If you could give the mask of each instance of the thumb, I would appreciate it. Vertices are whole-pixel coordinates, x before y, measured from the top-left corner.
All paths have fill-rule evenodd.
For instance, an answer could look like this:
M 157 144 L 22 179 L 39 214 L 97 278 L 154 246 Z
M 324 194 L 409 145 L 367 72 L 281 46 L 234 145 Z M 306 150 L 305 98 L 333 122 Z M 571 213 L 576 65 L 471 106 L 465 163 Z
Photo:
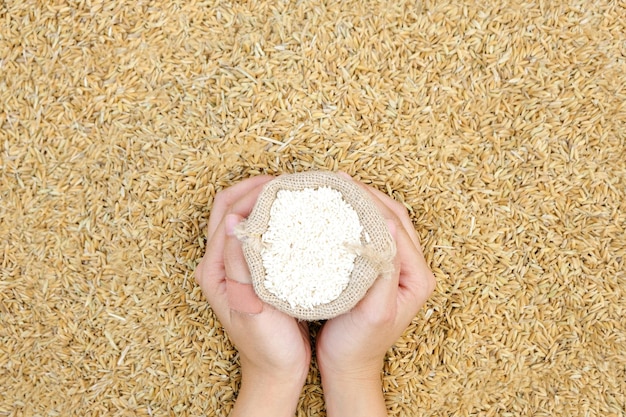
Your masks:
M 263 304 L 256 294 L 253 287 L 250 272 L 244 256 L 241 243 L 234 235 L 234 228 L 244 219 L 236 214 L 229 214 L 224 217 L 226 236 L 224 247 L 224 264 L 226 276 L 226 289 L 229 307 L 232 310 L 248 314 L 257 314 L 261 312 L 263 308 Z

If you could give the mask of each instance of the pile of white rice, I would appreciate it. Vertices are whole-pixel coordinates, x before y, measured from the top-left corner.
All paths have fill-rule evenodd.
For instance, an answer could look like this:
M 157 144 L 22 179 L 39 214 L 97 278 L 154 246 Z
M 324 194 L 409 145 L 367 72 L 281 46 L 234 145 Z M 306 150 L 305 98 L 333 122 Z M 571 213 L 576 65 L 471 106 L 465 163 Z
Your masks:
M 299 191 L 279 190 L 271 208 L 271 215 L 267 230 L 262 237 L 264 248 L 261 253 L 266 273 L 265 287 L 272 293 L 292 306 L 310 308 L 336 300 L 348 284 L 356 256 L 348 247 L 360 245 L 360 239 L 363 229 L 356 212 L 343 198 L 340 192 L 328 187 L 308 188 Z

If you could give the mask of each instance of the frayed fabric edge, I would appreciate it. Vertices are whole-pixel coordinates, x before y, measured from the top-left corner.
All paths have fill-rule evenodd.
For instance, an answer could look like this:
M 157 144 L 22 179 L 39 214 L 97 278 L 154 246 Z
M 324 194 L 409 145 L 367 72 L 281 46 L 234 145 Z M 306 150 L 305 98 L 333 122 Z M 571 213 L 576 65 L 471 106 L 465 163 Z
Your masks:
M 236 238 L 240 241 L 249 245 L 255 251 L 260 252 L 266 247 L 262 241 L 262 236 L 249 233 L 246 228 L 247 224 L 247 220 L 244 220 L 235 226 L 234 230 L 234 234 Z
M 347 248 L 357 255 L 366 259 L 374 268 L 378 272 L 380 277 L 386 279 L 391 278 L 395 270 L 394 261 L 397 249 L 395 244 L 392 240 L 390 248 L 386 251 L 382 252 L 373 247 L 373 245 L 347 245 Z

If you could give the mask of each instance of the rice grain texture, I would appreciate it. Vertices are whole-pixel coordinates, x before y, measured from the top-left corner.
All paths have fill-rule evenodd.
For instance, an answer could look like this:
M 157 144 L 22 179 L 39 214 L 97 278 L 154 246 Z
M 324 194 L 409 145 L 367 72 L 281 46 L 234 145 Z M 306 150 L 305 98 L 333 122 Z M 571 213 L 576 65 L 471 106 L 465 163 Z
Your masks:
M 349 248 L 358 246 L 363 228 L 354 209 L 344 201 L 340 192 L 327 187 L 321 187 L 317 189 L 308 188 L 298 191 L 280 190 L 272 206 L 268 230 L 263 235 L 264 248 L 262 252 L 263 264 L 266 270 L 265 286 L 272 293 L 281 299 L 287 301 L 293 308 L 297 305 L 309 309 L 336 299 L 347 286 L 357 253 Z
M 428 264 L 437 278 L 436 291 L 386 356 L 382 381 L 389 416 L 536 417 L 625 417 L 626 406 L 626 4 L 625 0 L 571 1 L 353 1 L 65 1 L 1 0 L 0 6 L 0 416 L 138 416 L 230 416 L 241 383 L 240 357 L 194 279 L 194 269 L 205 252 L 207 228 L 216 193 L 252 176 L 318 170 L 343 171 L 387 194 L 407 208 Z M 317 362 L 313 361 L 294 417 L 324 417 L 326 413 Z

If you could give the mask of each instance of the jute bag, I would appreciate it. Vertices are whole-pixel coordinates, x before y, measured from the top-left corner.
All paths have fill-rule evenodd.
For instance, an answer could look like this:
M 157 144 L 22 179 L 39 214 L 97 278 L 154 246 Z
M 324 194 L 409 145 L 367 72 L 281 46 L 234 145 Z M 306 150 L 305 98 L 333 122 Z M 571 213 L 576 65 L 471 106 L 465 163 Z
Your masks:
M 309 172 L 282 175 L 266 184 L 257 201 L 249 217 L 237 227 L 236 234 L 242 242 L 244 255 L 250 270 L 254 290 L 262 301 L 295 318 L 308 321 L 329 319 L 349 311 L 360 301 L 377 278 L 390 275 L 393 270 L 393 261 L 396 250 L 395 244 L 384 219 L 367 193 L 354 183 L 331 172 L 313 171 Z M 361 241 L 359 245 L 353 245 L 348 249 L 356 255 L 353 268 L 346 287 L 337 298 L 329 302 L 311 307 L 304 307 L 290 303 L 278 297 L 266 288 L 266 270 L 263 263 L 262 252 L 266 243 L 262 241 L 263 234 L 268 230 L 272 206 L 280 190 L 300 191 L 306 189 L 316 189 L 326 187 L 339 191 L 344 201 L 355 210 L 362 228 Z

